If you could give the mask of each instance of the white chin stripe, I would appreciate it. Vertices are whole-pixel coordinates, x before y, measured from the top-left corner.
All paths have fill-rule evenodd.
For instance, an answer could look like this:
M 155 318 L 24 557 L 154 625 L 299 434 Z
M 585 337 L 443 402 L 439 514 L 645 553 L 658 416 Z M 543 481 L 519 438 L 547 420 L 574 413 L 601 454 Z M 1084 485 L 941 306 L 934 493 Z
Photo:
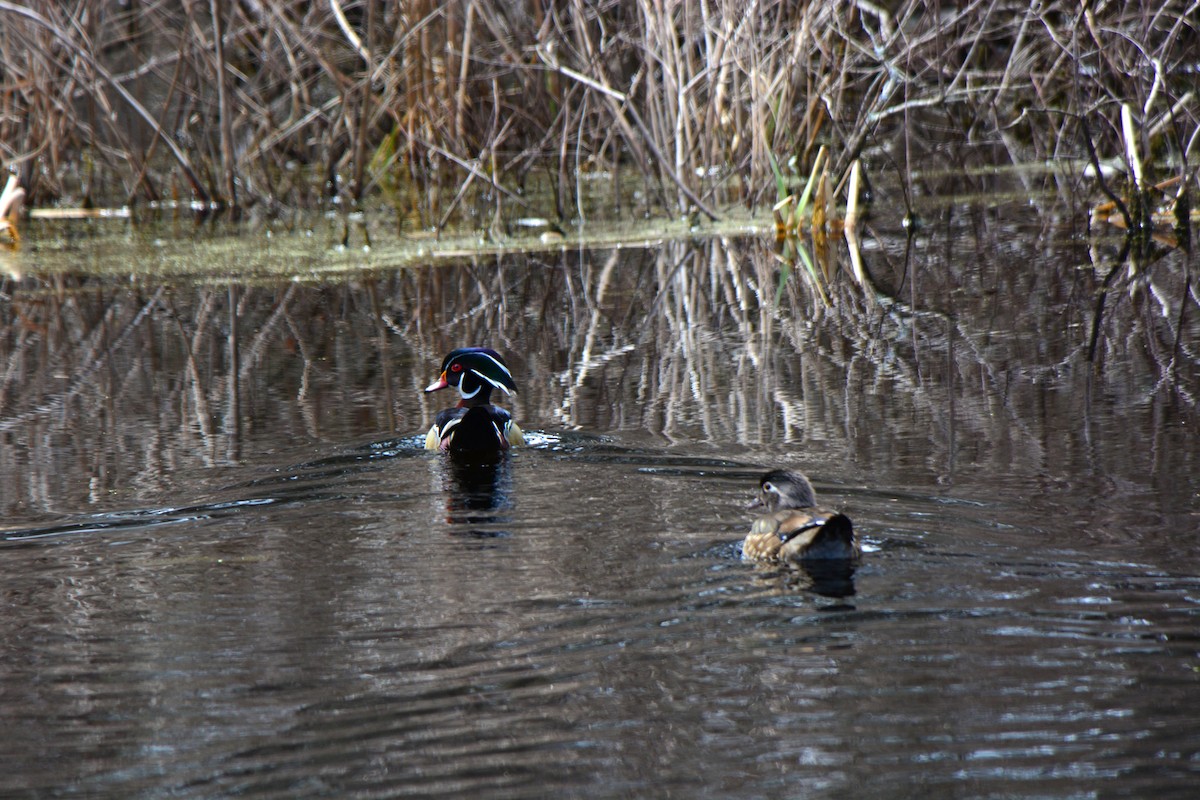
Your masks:
M 475 390 L 469 393 L 463 391 L 462 386 L 460 381 L 459 388 L 460 396 L 464 399 L 470 399 L 477 395 L 482 388 L 482 386 L 477 387 Z

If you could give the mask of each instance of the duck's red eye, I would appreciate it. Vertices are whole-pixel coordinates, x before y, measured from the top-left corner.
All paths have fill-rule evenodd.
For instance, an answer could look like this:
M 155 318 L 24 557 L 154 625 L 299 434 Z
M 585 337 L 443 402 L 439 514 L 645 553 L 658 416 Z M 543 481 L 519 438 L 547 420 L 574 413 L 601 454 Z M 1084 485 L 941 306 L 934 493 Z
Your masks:
M 458 363 L 453 363 L 450 368 L 452 372 L 461 372 L 463 368 L 462 364 Z

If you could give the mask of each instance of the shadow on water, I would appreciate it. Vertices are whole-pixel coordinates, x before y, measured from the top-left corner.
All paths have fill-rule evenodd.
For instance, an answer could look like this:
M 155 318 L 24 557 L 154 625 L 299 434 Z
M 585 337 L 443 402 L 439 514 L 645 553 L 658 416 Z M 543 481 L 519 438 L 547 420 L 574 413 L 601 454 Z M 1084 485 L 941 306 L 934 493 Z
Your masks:
M 5 610 L 0 747 L 11 758 L 0 792 L 71 796 L 655 796 L 1085 796 L 1191 797 L 1199 763 L 1194 716 L 1200 607 L 1195 373 L 1169 365 L 1193 364 L 1200 315 L 1182 312 L 1187 264 L 1169 255 L 1103 316 L 1095 364 L 1087 361 L 1098 272 L 1087 249 L 1045 213 L 1030 221 L 966 209 L 913 235 L 876 230 L 863 253 L 887 295 L 867 296 L 838 270 L 819 293 L 799 271 L 784 281 L 772 242 L 713 238 L 641 248 L 490 257 L 425 268 L 381 269 L 329 284 L 169 285 L 33 269 L 0 287 L 0 500 Z M 421 390 L 447 350 L 482 343 L 505 352 L 520 387 L 509 405 L 531 443 L 490 462 L 424 452 L 421 435 L 438 409 Z M 861 564 L 784 569 L 742 562 L 738 545 L 751 523 L 745 508 L 762 470 L 779 465 L 808 471 L 823 505 L 845 509 L 866 544 Z

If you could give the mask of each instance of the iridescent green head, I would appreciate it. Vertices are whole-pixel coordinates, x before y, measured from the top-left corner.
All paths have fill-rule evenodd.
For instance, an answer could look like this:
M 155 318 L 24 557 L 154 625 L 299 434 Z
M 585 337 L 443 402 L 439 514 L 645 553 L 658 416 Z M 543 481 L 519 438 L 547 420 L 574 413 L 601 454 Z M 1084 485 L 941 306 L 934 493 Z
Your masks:
M 450 387 L 456 388 L 460 395 L 462 404 L 472 406 L 489 403 L 492 389 L 500 389 L 506 394 L 514 394 L 518 389 L 503 358 L 495 351 L 488 348 L 472 347 L 457 349 L 448 354 L 443 361 L 439 378 L 424 389 L 427 393 Z

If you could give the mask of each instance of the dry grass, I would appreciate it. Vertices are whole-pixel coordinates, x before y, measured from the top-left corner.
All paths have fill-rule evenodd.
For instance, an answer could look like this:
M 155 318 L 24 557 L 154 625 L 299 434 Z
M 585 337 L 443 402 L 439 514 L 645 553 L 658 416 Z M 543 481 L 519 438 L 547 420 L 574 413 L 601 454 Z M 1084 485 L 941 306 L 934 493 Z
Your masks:
M 477 0 L 386 2 L 379 0 L 147 3 L 84 1 L 26 6 L 0 2 L 0 162 L 20 175 L 34 205 L 194 200 L 238 207 L 297 208 L 387 202 L 403 223 L 435 228 L 472 215 L 483 225 L 524 201 L 522 190 L 548 179 L 554 207 L 535 210 L 567 219 L 583 213 L 581 179 L 591 173 L 641 180 L 640 202 L 651 211 L 713 213 L 724 202 L 776 202 L 775 161 L 784 180 L 802 182 L 820 145 L 830 149 L 830 174 L 840 183 L 854 159 L 864 155 L 911 186 L 914 168 L 935 158 L 960 167 L 1086 157 L 1088 140 L 1102 157 L 1122 155 L 1119 105 L 1133 109 L 1149 167 L 1189 176 L 1200 133 L 1194 75 L 1200 52 L 1199 17 L 1190 3 L 1006 4 L 972 2 L 957 6 L 914 0 L 897 4 L 759 2 L 748 14 L 746 2 L 637 0 L 484 3 Z M 945 151 L 947 140 L 968 146 Z

